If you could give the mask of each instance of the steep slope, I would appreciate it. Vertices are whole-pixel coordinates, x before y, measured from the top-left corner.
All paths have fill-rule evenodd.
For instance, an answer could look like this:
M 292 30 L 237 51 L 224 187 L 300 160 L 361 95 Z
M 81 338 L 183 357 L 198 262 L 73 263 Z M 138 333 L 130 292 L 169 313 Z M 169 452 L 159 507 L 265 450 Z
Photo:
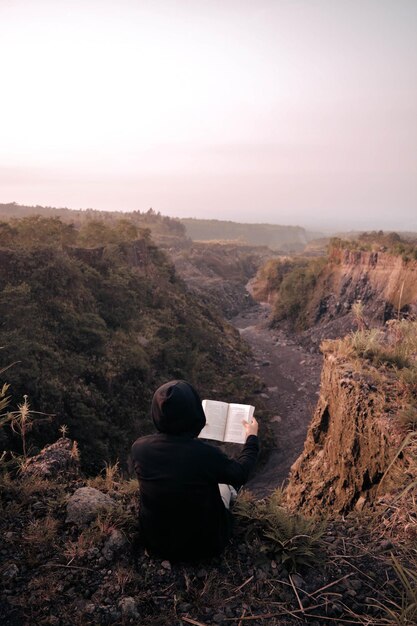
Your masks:
M 51 440 L 60 425 L 67 424 L 71 435 L 79 441 L 85 463 L 92 469 L 118 457 L 125 460 L 131 441 L 151 428 L 148 416 L 152 393 L 159 384 L 173 378 L 185 378 L 196 384 L 202 394 L 232 399 L 250 394 L 251 382 L 245 375 L 244 360 L 247 350 L 234 329 L 190 293 L 167 258 L 152 242 L 146 234 L 138 239 L 88 248 L 60 243 L 59 239 L 43 232 L 45 240 L 21 247 L 16 241 L 0 251 L 0 304 L 2 365 L 18 361 L 6 374 L 16 404 L 26 393 L 34 410 L 54 414 L 53 420 L 45 421 L 40 415 L 35 419 L 40 425 L 29 437 L 30 441 L 39 445 Z M 19 439 L 9 431 L 9 441 L 3 444 L 19 449 Z
M 417 476 L 414 452 L 415 433 L 406 437 L 408 428 L 413 425 L 417 399 L 416 325 L 412 323 L 407 327 L 404 322 L 394 325 L 375 339 L 375 331 L 366 332 L 340 341 L 324 342 L 324 359 L 319 400 L 309 428 L 303 452 L 292 467 L 287 490 L 288 502 L 294 507 L 310 513 L 322 511 L 346 513 L 355 508 L 361 510 L 365 504 L 372 504 L 384 495 L 401 490 Z M 404 328 L 412 329 L 412 343 L 404 333 Z
M 255 298 L 270 302 L 273 306 L 271 320 L 273 327 L 285 322 L 292 330 L 308 332 L 300 339 L 317 347 L 323 339 L 341 337 L 360 326 L 368 327 L 381 326 L 387 320 L 400 314 L 412 316 L 417 313 L 417 261 L 407 255 L 376 251 L 351 250 L 333 246 L 326 257 L 311 259 L 303 257 L 282 257 L 269 260 L 259 271 L 252 283 L 252 292 Z
M 311 314 L 315 321 L 332 319 L 350 311 L 355 301 L 361 300 L 366 310 L 366 316 L 371 326 L 383 322 L 388 319 L 399 310 L 412 314 L 417 313 L 417 261 L 405 259 L 399 255 L 394 255 L 383 252 L 369 252 L 331 248 L 329 254 L 329 262 L 327 267 L 320 278 L 316 294 L 311 307 Z
M 214 306 L 228 319 L 238 314 L 253 305 L 253 301 L 246 288 L 247 282 L 255 275 L 258 268 L 273 252 L 266 247 L 221 243 L 190 242 L 189 245 L 183 246 L 170 247 L 167 251 L 174 263 L 178 273 L 184 280 L 192 291 L 197 294 L 200 300 L 210 306 Z

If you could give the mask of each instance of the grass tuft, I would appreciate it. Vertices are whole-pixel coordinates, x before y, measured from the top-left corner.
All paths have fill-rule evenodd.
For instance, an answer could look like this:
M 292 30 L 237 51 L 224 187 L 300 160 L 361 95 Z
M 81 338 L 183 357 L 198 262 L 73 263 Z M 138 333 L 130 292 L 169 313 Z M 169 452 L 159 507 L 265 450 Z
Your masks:
M 323 545 L 321 540 L 324 530 L 324 524 L 300 514 L 290 514 L 283 505 L 283 495 L 281 490 L 276 490 L 268 498 L 258 501 L 246 491 L 240 495 L 234 506 L 233 513 L 245 521 L 248 526 L 247 534 L 255 534 L 266 540 L 265 548 L 273 559 L 280 563 L 290 572 L 295 572 L 305 566 L 315 566 L 321 561 Z

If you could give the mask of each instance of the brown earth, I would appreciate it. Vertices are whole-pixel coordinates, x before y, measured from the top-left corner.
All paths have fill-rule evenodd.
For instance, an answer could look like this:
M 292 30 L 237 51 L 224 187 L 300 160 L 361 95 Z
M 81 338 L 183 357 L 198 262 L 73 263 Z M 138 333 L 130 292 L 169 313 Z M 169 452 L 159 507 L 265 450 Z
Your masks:
M 270 308 L 268 304 L 256 304 L 248 311 L 234 318 L 232 322 L 252 348 L 253 356 L 249 363 L 250 371 L 260 377 L 265 385 L 265 390 L 261 394 L 262 402 L 272 415 L 269 423 L 273 437 L 273 446 L 268 456 L 266 464 L 258 470 L 247 486 L 258 496 L 263 497 L 285 482 L 291 466 L 302 451 L 308 428 L 318 397 L 322 356 L 299 345 L 295 337 L 288 334 L 282 330 L 270 329 L 268 323 Z

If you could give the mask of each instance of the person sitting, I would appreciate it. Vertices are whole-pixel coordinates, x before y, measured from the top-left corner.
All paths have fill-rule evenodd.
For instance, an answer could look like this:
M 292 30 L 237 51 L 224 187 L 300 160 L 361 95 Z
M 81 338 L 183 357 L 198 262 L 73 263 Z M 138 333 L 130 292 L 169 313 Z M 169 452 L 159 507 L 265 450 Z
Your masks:
M 229 541 L 231 533 L 231 515 L 221 496 L 219 483 L 227 505 L 230 498 L 230 484 L 237 490 L 246 482 L 258 456 L 258 423 L 254 418 L 251 423 L 244 423 L 247 437 L 244 447 L 236 460 L 225 455 L 220 449 L 197 438 L 206 422 L 200 397 L 192 385 L 182 380 L 174 380 L 166 383 L 157 389 L 153 397 L 151 409 L 152 418 L 158 433 L 138 438 L 132 446 L 132 460 L 139 482 L 139 530 L 142 543 L 150 554 L 173 561 L 193 561 L 219 554 Z

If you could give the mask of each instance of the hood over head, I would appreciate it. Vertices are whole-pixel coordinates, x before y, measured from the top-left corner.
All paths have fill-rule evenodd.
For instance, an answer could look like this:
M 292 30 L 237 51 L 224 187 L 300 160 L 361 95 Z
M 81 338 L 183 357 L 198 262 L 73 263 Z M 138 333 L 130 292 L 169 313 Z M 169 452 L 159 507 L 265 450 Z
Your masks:
M 176 435 L 185 434 L 196 437 L 205 426 L 206 420 L 199 395 L 192 385 L 185 381 L 181 380 L 174 380 L 164 384 L 157 389 L 153 397 L 151 408 L 152 418 L 156 428 L 159 432 Z

